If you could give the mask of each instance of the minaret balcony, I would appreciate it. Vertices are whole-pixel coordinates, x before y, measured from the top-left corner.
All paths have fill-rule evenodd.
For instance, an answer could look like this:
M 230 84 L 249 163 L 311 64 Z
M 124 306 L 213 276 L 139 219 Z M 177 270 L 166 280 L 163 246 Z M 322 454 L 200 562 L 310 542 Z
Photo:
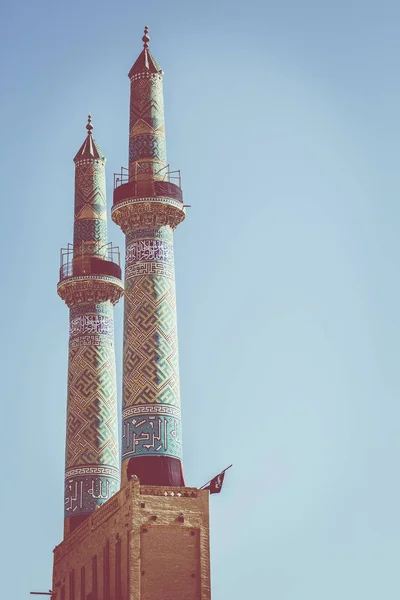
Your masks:
M 158 178 L 141 179 L 141 178 L 129 180 L 128 169 L 121 167 L 121 173 L 114 173 L 114 184 L 113 207 L 131 199 L 166 197 L 177 201 L 183 205 L 183 196 L 181 186 L 181 180 L 180 171 L 170 171 L 168 165 L 158 173 Z
M 122 168 L 120 173 L 114 175 L 114 200 L 111 215 L 113 221 L 119 225 L 125 233 L 131 228 L 146 227 L 157 227 L 167 225 L 174 229 L 184 220 L 186 213 L 186 207 L 183 203 L 183 198 L 180 175 L 179 171 L 173 172 L 166 170 L 165 175 L 161 175 L 168 166 L 154 176 L 147 178 L 129 179 L 128 169 Z M 175 179 L 176 183 L 170 179 Z
M 77 246 L 70 244 L 65 248 L 61 249 L 60 272 L 60 282 L 71 277 L 81 277 L 87 275 L 99 275 L 113 277 L 121 279 L 122 275 L 120 263 L 120 253 L 118 247 L 113 247 L 110 243 L 102 246 L 95 242 L 83 242 Z
M 95 242 L 84 242 L 76 246 L 70 244 L 65 248 L 61 250 L 61 258 L 60 277 L 57 288 L 59 296 L 70 306 L 77 303 L 86 302 L 102 302 L 108 300 L 115 304 L 123 294 L 123 284 L 121 280 L 121 273 L 119 249 L 110 244 L 100 245 Z

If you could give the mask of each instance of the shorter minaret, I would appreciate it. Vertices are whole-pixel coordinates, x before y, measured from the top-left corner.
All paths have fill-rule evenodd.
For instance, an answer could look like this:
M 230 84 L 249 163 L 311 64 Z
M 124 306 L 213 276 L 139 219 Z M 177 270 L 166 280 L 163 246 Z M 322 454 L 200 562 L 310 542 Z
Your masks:
M 107 214 L 105 184 L 105 158 L 93 138 L 91 119 L 89 115 L 87 127 L 87 136 L 75 157 L 75 187 L 74 242 L 61 251 L 61 263 L 58 293 L 70 308 L 70 326 L 69 349 L 65 486 L 65 519 L 64 536 L 68 535 L 98 507 L 119 490 L 120 484 L 114 337 L 113 306 L 123 294 L 118 249 L 111 246 L 107 239 Z

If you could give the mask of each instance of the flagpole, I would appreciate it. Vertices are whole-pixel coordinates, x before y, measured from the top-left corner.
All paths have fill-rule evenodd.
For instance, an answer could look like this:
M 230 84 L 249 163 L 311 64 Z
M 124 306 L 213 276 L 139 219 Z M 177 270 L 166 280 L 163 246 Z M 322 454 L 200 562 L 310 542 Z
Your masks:
M 215 479 L 213 478 L 210 480 L 198 489 L 200 489 L 200 490 L 207 486 L 210 482 L 211 484 L 212 479 Z M 221 471 L 220 475 L 224 473 L 230 468 L 234 465 L 232 464 L 230 465 L 222 471 Z

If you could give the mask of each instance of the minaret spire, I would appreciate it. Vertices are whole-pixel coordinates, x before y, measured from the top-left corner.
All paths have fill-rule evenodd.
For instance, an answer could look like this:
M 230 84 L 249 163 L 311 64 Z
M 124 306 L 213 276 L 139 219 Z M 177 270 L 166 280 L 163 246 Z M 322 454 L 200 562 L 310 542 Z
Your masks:
M 156 60 L 151 53 L 148 46 L 151 38 L 148 34 L 149 30 L 148 26 L 145 26 L 144 30 L 144 34 L 142 38 L 143 44 L 143 49 L 135 62 L 128 75 L 131 80 L 133 75 L 144 75 L 147 73 L 158 73 L 162 74 L 162 70 L 160 66 Z
M 144 48 L 148 48 L 148 42 L 149 42 L 151 38 L 148 35 L 149 29 L 147 25 L 146 25 L 144 29 L 144 37 L 143 35 L 142 40 L 144 43 Z
M 90 135 L 92 134 L 93 126 L 91 125 L 91 121 L 92 119 L 90 113 L 88 116 L 88 122 L 86 126 L 86 128 L 88 131 L 88 135 Z
M 122 483 L 133 474 L 137 475 L 142 484 L 184 486 L 182 466 L 182 445 L 176 304 L 173 246 L 173 230 L 185 217 L 179 172 L 175 172 L 175 183 L 167 162 L 164 121 L 163 88 L 163 71 L 148 49 L 149 35 L 145 26 L 143 39 L 144 47 L 129 73 L 131 85 L 129 136 L 129 165 L 127 181 L 115 189 L 112 218 L 122 229 L 126 236 L 124 339 L 123 362 Z
M 123 294 L 121 271 L 118 260 L 119 252 L 108 243 L 105 185 L 105 158 L 92 136 L 93 127 L 90 114 L 86 125 L 87 136 L 74 159 L 75 169 L 74 242 L 62 250 L 58 293 L 70 308 L 70 331 L 69 344 L 65 489 L 65 536 L 71 532 L 99 506 L 118 490 L 120 482 L 119 465 L 114 337 L 113 328 L 113 306 Z
M 93 128 L 91 115 L 88 115 L 88 121 L 86 127 L 87 131 L 87 135 L 82 145 L 74 158 L 75 163 L 83 159 L 99 159 L 105 162 L 105 158 L 102 152 L 96 143 L 94 139 L 92 134 Z

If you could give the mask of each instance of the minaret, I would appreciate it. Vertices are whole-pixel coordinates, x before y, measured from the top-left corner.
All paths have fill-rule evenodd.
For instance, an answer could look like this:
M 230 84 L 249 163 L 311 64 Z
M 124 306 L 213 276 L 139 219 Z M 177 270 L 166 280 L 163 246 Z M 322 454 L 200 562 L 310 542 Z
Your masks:
M 183 486 L 182 449 L 176 304 L 173 243 L 173 231 L 185 217 L 179 172 L 171 172 L 167 161 L 164 122 L 163 93 L 163 72 L 148 48 L 149 39 L 147 26 L 143 37 L 144 47 L 129 73 L 130 83 L 129 167 L 127 176 L 122 173 L 114 192 L 112 218 L 122 229 L 126 237 L 124 331 L 123 366 L 122 453 L 122 484 L 136 474 L 142 484 L 151 485 Z
M 120 484 L 113 313 L 113 306 L 123 294 L 118 249 L 111 246 L 107 239 L 107 218 L 105 184 L 105 158 L 93 138 L 91 119 L 89 115 L 87 127 L 87 137 L 75 157 L 74 242 L 61 251 L 61 263 L 58 293 L 70 308 L 70 326 L 69 349 L 65 483 L 65 508 L 64 537 L 70 533 L 96 509 L 119 490 Z

